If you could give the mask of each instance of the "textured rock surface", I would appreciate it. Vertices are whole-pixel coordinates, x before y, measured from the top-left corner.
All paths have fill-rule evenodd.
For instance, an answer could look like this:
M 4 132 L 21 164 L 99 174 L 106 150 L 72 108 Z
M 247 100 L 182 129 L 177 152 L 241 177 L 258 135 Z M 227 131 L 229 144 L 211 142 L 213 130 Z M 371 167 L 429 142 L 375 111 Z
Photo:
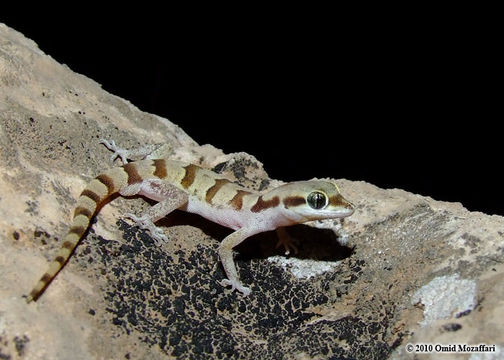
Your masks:
M 254 291 L 247 299 L 222 289 L 218 283 L 224 276 L 216 252 L 219 242 L 229 231 L 191 214 L 176 212 L 161 222 L 171 242 L 158 249 L 147 235 L 120 219 L 124 212 L 139 212 L 148 205 L 143 199 L 116 199 L 106 205 L 68 264 L 37 303 L 27 305 L 21 297 L 29 291 L 59 247 L 77 196 L 87 181 L 110 166 L 110 153 L 97 142 L 99 138 L 113 139 L 122 146 L 136 147 L 142 144 L 168 143 L 175 157 L 205 165 L 256 189 L 274 185 L 255 158 L 244 153 L 227 155 L 209 145 L 200 146 L 170 121 L 142 112 L 128 102 L 103 91 L 97 83 L 55 62 L 19 33 L 0 24 L 0 270 L 0 358 L 61 359 L 216 358 L 307 359 L 354 358 L 359 359 L 410 358 L 404 344 L 429 343 L 504 344 L 504 218 L 466 211 L 460 204 L 440 202 L 395 189 L 385 190 L 363 182 L 340 181 L 342 193 L 357 205 L 357 212 L 343 223 L 345 237 L 338 239 L 333 231 L 300 226 L 289 229 L 300 250 L 292 259 L 283 257 L 272 232 L 256 236 L 241 247 L 238 263 L 242 281 Z M 470 358 L 453 354 L 443 358 Z M 339 223 L 324 225 L 337 228 Z

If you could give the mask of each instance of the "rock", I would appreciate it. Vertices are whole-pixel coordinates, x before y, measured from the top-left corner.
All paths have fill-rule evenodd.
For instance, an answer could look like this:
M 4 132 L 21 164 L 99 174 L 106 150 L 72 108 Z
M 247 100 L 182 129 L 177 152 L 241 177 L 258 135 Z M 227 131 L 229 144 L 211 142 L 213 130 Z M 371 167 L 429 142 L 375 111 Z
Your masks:
M 111 165 L 109 151 L 98 143 L 100 138 L 113 139 L 121 146 L 136 147 L 147 144 L 166 144 L 171 156 L 211 168 L 256 190 L 281 183 L 268 177 L 259 161 L 247 153 L 226 154 L 210 145 L 199 146 L 184 131 L 164 118 L 142 112 L 130 103 L 104 91 L 99 84 L 59 64 L 21 34 L 0 23 L 0 269 L 0 358 L 63 359 L 179 358 L 184 359 L 234 358 L 247 359 L 353 359 L 414 358 L 407 350 L 406 344 L 477 344 L 498 345 L 486 358 L 502 358 L 504 339 L 504 218 L 465 210 L 460 204 L 442 202 L 396 189 L 380 189 L 368 183 L 338 180 L 343 194 L 358 206 L 354 215 L 343 222 L 336 221 L 289 228 L 299 252 L 286 258 L 276 244 L 275 233 L 258 234 L 240 247 L 237 262 L 242 281 L 254 291 L 248 298 L 228 291 L 217 283 L 225 277 L 216 253 L 219 242 L 230 231 L 191 214 L 176 212 L 160 222 L 171 241 L 162 247 L 156 247 L 148 234 L 123 221 L 124 212 L 139 212 L 149 205 L 142 199 L 115 199 L 106 205 L 64 269 L 36 303 L 27 304 L 22 297 L 30 291 L 59 247 L 70 220 L 73 206 L 86 181 Z M 458 358 L 460 353 L 443 356 Z

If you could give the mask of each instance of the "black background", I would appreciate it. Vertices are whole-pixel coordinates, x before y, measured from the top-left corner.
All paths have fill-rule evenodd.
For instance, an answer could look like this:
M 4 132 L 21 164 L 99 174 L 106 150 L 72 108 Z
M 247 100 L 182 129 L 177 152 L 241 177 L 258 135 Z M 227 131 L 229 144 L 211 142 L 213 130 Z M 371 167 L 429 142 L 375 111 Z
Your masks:
M 434 15 L 379 18 L 371 13 L 329 13 L 324 8 L 317 14 L 304 13 L 301 7 L 293 15 L 285 9 L 270 13 L 235 11 L 233 16 L 171 11 L 156 15 L 157 8 L 147 13 L 126 16 L 112 13 L 105 16 L 83 15 L 75 8 L 72 14 L 34 17 L 0 15 L 0 20 L 36 42 L 43 51 L 58 61 L 102 84 L 104 89 L 128 100 L 141 109 L 167 118 L 182 128 L 200 144 L 209 143 L 228 152 L 244 151 L 258 157 L 271 177 L 289 181 L 322 176 L 366 181 L 384 188 L 399 188 L 446 201 L 459 201 L 470 210 L 504 215 L 502 180 L 502 105 L 502 84 L 492 21 L 483 21 L 469 11 L 463 15 L 446 12 L 438 17 Z

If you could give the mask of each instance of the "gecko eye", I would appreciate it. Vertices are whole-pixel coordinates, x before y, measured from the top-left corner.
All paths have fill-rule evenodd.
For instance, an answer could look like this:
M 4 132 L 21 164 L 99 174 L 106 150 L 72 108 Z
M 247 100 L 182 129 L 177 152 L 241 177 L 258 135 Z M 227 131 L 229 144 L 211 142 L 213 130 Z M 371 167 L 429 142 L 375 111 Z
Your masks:
M 324 208 L 327 204 L 327 199 L 326 195 L 320 192 L 316 191 L 314 191 L 309 194 L 307 198 L 307 202 L 310 207 L 317 210 L 320 209 Z

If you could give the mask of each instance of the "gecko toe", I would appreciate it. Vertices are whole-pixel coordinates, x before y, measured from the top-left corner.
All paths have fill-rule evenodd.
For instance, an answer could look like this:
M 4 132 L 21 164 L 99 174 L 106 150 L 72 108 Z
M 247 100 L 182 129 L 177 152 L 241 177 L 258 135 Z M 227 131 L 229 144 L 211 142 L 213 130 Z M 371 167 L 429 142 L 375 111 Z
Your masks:
M 128 150 L 127 150 L 117 147 L 114 140 L 108 141 L 104 139 L 100 139 L 100 143 L 104 145 L 108 149 L 113 152 L 113 153 L 110 158 L 112 162 L 113 161 L 118 157 L 120 157 L 123 164 L 127 164 L 128 163 L 127 159 L 129 154 Z
M 160 246 L 169 241 L 161 228 L 157 227 L 148 217 L 144 216 L 138 217 L 133 214 L 129 213 L 124 215 L 133 221 L 135 226 L 148 231 L 153 239 L 156 245 Z
M 248 296 L 251 292 L 250 288 L 244 286 L 238 281 L 233 281 L 228 279 L 224 279 L 219 283 L 224 287 L 232 286 L 231 287 L 231 291 L 232 293 L 235 289 L 243 294 L 243 296 Z

